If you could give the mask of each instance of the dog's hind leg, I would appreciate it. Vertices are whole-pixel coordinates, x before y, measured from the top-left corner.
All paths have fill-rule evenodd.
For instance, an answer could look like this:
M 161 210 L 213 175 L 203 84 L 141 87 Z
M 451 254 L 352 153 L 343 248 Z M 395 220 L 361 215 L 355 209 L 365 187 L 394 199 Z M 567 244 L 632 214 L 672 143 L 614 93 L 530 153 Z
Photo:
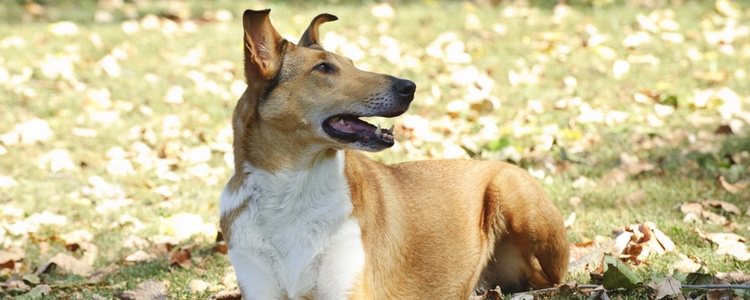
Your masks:
M 552 202 L 546 197 L 542 188 L 527 172 L 515 167 L 505 166 L 500 168 L 488 187 L 484 196 L 484 226 L 489 237 L 494 237 L 494 243 L 489 260 L 480 278 L 477 288 L 485 290 L 500 286 L 503 292 L 514 292 L 526 290 L 530 288 L 542 288 L 551 286 L 562 281 L 567 271 L 569 248 L 561 215 Z

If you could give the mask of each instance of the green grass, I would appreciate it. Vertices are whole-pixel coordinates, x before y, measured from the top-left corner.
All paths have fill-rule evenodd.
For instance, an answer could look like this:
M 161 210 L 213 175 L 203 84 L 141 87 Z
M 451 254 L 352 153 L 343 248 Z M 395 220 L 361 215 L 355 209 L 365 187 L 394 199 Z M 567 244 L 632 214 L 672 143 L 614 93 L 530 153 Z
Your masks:
M 614 228 L 650 220 L 674 240 L 680 253 L 703 259 L 710 272 L 750 271 L 750 264 L 714 254 L 715 248 L 694 231 L 722 232 L 721 225 L 683 223 L 678 203 L 708 199 L 722 200 L 738 205 L 743 212 L 749 208 L 750 188 L 731 195 L 717 183 L 719 174 L 731 182 L 750 179 L 750 134 L 747 129 L 728 135 L 713 134 L 716 128 L 731 121 L 721 118 L 716 103 L 696 108 L 693 94 L 698 90 L 727 87 L 739 95 L 740 113 L 750 112 L 750 93 L 745 72 L 750 69 L 750 37 L 738 36 L 731 44 L 737 53 L 728 56 L 706 41 L 703 31 L 720 29 L 721 16 L 708 1 L 690 1 L 678 6 L 641 7 L 627 4 L 574 6 L 570 16 L 555 23 L 549 4 L 523 8 L 513 3 L 490 7 L 454 2 L 405 2 L 395 7 L 394 19 L 378 19 L 371 14 L 372 3 L 323 4 L 270 2 L 252 8 L 271 7 L 276 30 L 295 41 L 312 17 L 319 12 L 331 12 L 341 20 L 323 26 L 323 36 L 332 31 L 352 43 L 364 38 L 371 46 L 359 46 L 366 53 L 356 64 L 370 70 L 412 79 L 419 86 L 410 113 L 431 120 L 436 132 L 444 133 L 442 140 L 466 146 L 460 138 L 469 138 L 479 145 L 475 157 L 502 157 L 487 139 L 478 138 L 481 127 L 475 118 L 488 117 L 499 126 L 497 140 L 521 153 L 521 166 L 544 171 L 546 190 L 565 216 L 575 212 L 578 218 L 568 233 L 569 241 L 578 242 L 601 236 L 612 238 Z M 30 69 L 31 77 L 18 83 L 0 82 L 0 134 L 9 132 L 17 124 L 36 117 L 47 121 L 55 134 L 52 139 L 29 145 L 2 145 L 8 152 L 0 156 L 0 176 L 11 176 L 18 185 L 0 190 L 1 206 L 22 208 L 22 216 L 0 215 L 0 228 L 6 228 L 45 210 L 69 218 L 63 226 L 42 226 L 40 230 L 19 236 L 0 234 L 0 245 L 8 249 L 15 244 L 26 252 L 17 269 L 0 271 L 0 282 L 31 272 L 59 252 L 70 253 L 58 236 L 79 229 L 89 230 L 98 249 L 94 269 L 114 265 L 117 270 L 99 284 L 55 271 L 41 275 L 42 282 L 53 286 L 51 298 L 90 298 L 94 293 L 108 298 L 149 279 L 169 282 L 169 298 L 204 298 L 234 286 L 224 286 L 224 275 L 231 270 L 225 256 L 213 252 L 211 236 L 180 241 L 179 245 L 192 248 L 193 264 L 189 268 L 170 267 L 167 254 L 139 264 L 123 261 L 136 250 L 122 244 L 131 235 L 147 239 L 161 233 L 164 219 L 182 212 L 197 214 L 208 224 L 218 224 L 218 197 L 223 184 L 232 171 L 216 148 L 206 163 L 217 172 L 215 176 L 186 176 L 192 165 L 168 153 L 175 144 L 183 149 L 223 142 L 218 133 L 227 126 L 237 97 L 229 89 L 234 81 L 242 81 L 241 22 L 237 17 L 248 4 L 230 1 L 190 1 L 187 9 L 194 18 L 223 7 L 235 16 L 228 22 L 198 22 L 195 32 L 162 33 L 161 29 L 144 29 L 129 36 L 120 27 L 126 15 L 121 9 L 113 11 L 114 22 L 94 23 L 95 4 L 87 2 L 81 8 L 64 1 L 37 17 L 25 17 L 17 1 L 0 3 L 0 41 L 19 36 L 25 45 L 0 48 L 0 69 L 15 77 Z M 495 82 L 490 94 L 501 104 L 491 112 L 464 111 L 447 123 L 461 131 L 449 134 L 439 121 L 446 118 L 447 104 L 465 97 L 468 89 L 450 80 L 454 71 L 473 65 Z M 156 171 L 135 163 L 134 174 L 120 176 L 107 173 L 107 150 L 121 146 L 134 161 L 136 141 L 148 145 L 154 157 L 175 159 L 169 168 L 186 177 L 176 182 L 157 176 Z M 662 41 L 659 34 L 648 33 L 652 40 L 631 50 L 621 40 L 639 30 L 637 16 L 672 11 L 685 42 L 677 44 Z M 101 214 L 94 208 L 107 200 L 84 192 L 91 176 L 100 176 L 106 181 L 120 186 L 133 204 Z M 443 32 L 456 32 L 472 62 L 455 65 L 426 54 L 426 47 Z M 397 137 L 400 146 L 371 156 L 386 162 L 443 157 L 444 143 L 423 142 L 414 153 L 402 146 L 410 142 L 405 133 Z M 583 102 L 606 113 L 619 110 L 628 114 L 623 120 L 609 124 L 579 122 L 580 108 L 554 109 L 557 100 L 579 96 Z M 624 151 L 656 166 L 654 170 L 631 176 L 612 187 L 600 179 L 620 164 L 619 155 Z M 40 68 L 47 55 L 74 55 L 75 79 L 47 78 Z M 98 107 L 86 94 L 93 89 L 108 89 L 119 117 L 109 122 L 96 122 L 89 114 Z M 612 60 L 599 54 L 610 49 L 618 60 L 635 55 L 652 55 L 660 61 L 658 65 L 630 63 L 630 71 L 619 80 L 612 77 Z M 67 149 L 75 168 L 54 173 L 38 166 L 38 159 L 53 149 Z M 668 275 L 677 255 L 670 253 L 633 268 L 644 278 Z M 115 48 L 123 54 L 120 77 L 111 78 L 95 65 Z M 511 85 L 507 73 L 538 65 L 543 70 L 536 84 Z M 669 98 L 676 112 L 661 119 L 663 126 L 650 126 L 645 117 L 654 113 L 655 102 Z M 382 36 L 395 38 L 402 53 L 395 62 L 378 54 Z M 61 20 L 77 21 L 79 33 L 69 37 L 50 34 L 50 25 Z M 163 136 L 162 123 L 169 114 L 182 120 L 181 136 Z M 163 1 L 134 7 L 140 17 L 172 11 Z M 224 91 L 216 93 L 199 89 L 188 74 L 198 71 Z M 145 227 L 137 232 L 130 227 L 110 227 L 124 213 L 143 221 Z M 176 84 L 184 87 L 184 104 L 170 104 L 162 101 L 168 89 Z M 750 238 L 750 216 L 729 216 L 737 225 L 734 233 Z M 186 287 L 191 278 L 208 282 L 211 288 L 201 294 L 191 294 Z M 593 28 L 607 37 L 600 45 L 584 46 Z M 716 82 L 699 78 L 695 72 L 726 73 L 726 79 Z M 634 93 L 653 93 L 658 100 L 647 103 L 634 102 Z M 153 138 L 131 137 L 135 125 L 153 131 Z M 737 24 L 749 24 L 749 7 L 743 2 Z M 636 204 L 625 201 L 628 195 L 642 189 L 646 197 Z M 74 136 L 75 127 L 96 130 L 96 137 Z M 552 147 L 539 149 L 544 135 L 552 135 L 556 141 Z M 165 200 L 154 188 L 167 185 L 174 194 Z M 178 61 L 191 53 L 201 53 L 195 65 Z M 636 299 L 644 296 L 637 291 L 616 293 L 616 297 Z M 572 184 L 583 175 L 594 183 L 577 189 Z M 21 295 L 24 291 L 3 289 L 0 293 L 5 299 Z M 588 273 L 575 273 L 569 278 L 589 284 Z M 475 15 L 481 21 L 474 27 L 466 28 L 468 15 Z M 689 48 L 702 53 L 702 60 L 690 60 Z M 530 101 L 540 102 L 541 114 L 528 109 Z M 577 86 L 565 88 L 565 77 L 576 77 Z M 567 199 L 578 196 L 583 201 L 574 208 Z M 492 31 L 496 23 L 506 27 L 506 34 Z M 750 126 L 736 113 L 731 122 Z M 698 151 L 696 145 L 714 146 L 707 152 Z M 544 127 L 557 126 L 558 132 L 545 133 Z M 524 11 L 523 16 L 509 16 L 511 11 Z M 566 163 L 566 170 L 549 167 Z

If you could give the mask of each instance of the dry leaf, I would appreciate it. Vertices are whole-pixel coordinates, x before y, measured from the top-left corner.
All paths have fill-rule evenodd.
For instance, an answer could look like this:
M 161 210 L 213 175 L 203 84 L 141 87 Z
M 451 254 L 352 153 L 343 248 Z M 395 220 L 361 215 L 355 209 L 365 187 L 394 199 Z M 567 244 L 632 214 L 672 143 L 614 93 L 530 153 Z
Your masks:
M 671 298 L 681 295 L 681 283 L 670 276 L 665 278 L 657 281 L 653 281 L 647 285 L 655 290 L 656 294 L 655 299 L 659 300 L 667 297 Z
M 718 178 L 720 185 L 728 192 L 732 194 L 737 194 L 747 188 L 750 183 L 746 182 L 738 182 L 734 184 L 730 183 L 725 179 L 723 175 L 722 175 L 718 177 Z
M 657 228 L 653 222 L 646 222 L 639 224 L 632 224 L 625 227 L 615 240 L 615 253 L 620 254 L 620 258 L 631 261 L 637 264 L 645 261 L 652 252 L 659 255 L 674 251 L 676 247 L 672 240 L 665 234 Z
M 115 264 L 113 264 L 106 267 L 96 270 L 89 278 L 89 282 L 94 283 L 99 283 L 101 282 L 119 269 L 119 267 Z
M 137 251 L 127 256 L 126 255 L 125 261 L 130 262 L 142 262 L 149 261 L 155 259 L 156 259 L 156 255 L 146 252 L 142 250 L 137 250 Z
M 718 246 L 716 253 L 720 255 L 724 254 L 729 255 L 740 261 L 746 261 L 750 260 L 750 254 L 745 243 L 745 239 L 738 235 L 733 233 L 712 233 L 704 234 L 699 231 L 698 232 L 700 236 L 710 241 Z
M 696 272 L 703 268 L 703 264 L 697 262 L 691 258 L 686 255 L 677 252 L 677 256 L 681 259 L 674 263 L 670 268 L 683 273 L 687 274 Z
M 0 175 L 0 189 L 6 189 L 17 186 L 17 181 L 12 178 L 13 177 L 8 176 Z
M 214 252 L 226 255 L 228 251 L 228 247 L 226 243 L 227 242 L 220 241 L 222 242 L 218 242 L 212 249 Z
M 214 300 L 240 300 L 242 299 L 241 294 L 239 290 L 235 290 L 233 291 L 222 291 L 216 294 L 211 298 Z
M 746 284 L 750 283 L 750 274 L 747 274 L 741 271 L 732 271 L 725 273 L 721 272 L 717 272 L 716 277 L 718 279 L 722 282 L 731 283 L 737 283 Z
M 152 280 L 148 280 L 138 284 L 135 289 L 123 292 L 116 296 L 123 300 L 167 300 L 167 285 L 163 282 Z
M 191 279 L 188 284 L 188 288 L 191 293 L 198 293 L 206 291 L 209 287 L 209 283 L 199 279 Z
M 170 256 L 170 265 L 175 266 L 179 266 L 183 268 L 187 268 L 191 263 L 191 253 L 189 249 L 176 249 Z
M 166 219 L 161 222 L 159 231 L 163 234 L 173 237 L 181 241 L 189 239 L 194 236 L 200 236 L 214 241 L 217 230 L 215 225 L 211 223 L 204 223 L 202 217 L 196 214 L 184 213 L 180 213 Z
M 0 251 L 0 270 L 5 269 L 9 269 L 13 270 L 15 266 L 15 262 L 23 260 L 25 258 L 25 254 L 23 250 L 17 247 L 9 247 Z
M 68 274 L 73 274 L 85 277 L 89 276 L 93 272 L 93 268 L 87 263 L 74 257 L 67 254 L 62 253 L 58 253 L 46 263 L 40 266 L 35 273 L 39 274 L 48 272 L 55 268 L 59 268 L 63 273 Z
M 565 219 L 564 224 L 565 228 L 571 228 L 575 222 L 576 218 L 576 216 L 575 212 L 573 212 Z
M 736 206 L 735 205 L 725 201 L 713 200 L 706 200 L 701 202 L 704 206 L 708 206 L 721 209 L 728 213 L 734 214 L 738 216 L 742 214 L 741 210 Z

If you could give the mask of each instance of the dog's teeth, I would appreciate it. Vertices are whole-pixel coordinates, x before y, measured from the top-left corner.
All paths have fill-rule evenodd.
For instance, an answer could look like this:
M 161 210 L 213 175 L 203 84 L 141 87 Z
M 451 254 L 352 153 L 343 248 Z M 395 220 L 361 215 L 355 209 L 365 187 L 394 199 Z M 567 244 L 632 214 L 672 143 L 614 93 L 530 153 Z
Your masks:
M 395 128 L 395 124 L 392 124 L 390 128 L 387 130 L 392 133 L 393 132 Z
M 374 133 L 375 133 L 376 136 L 381 136 L 382 134 L 382 130 L 380 124 L 377 124 L 377 127 Z
M 345 123 L 343 119 L 338 119 L 338 124 L 341 125 L 345 125 Z

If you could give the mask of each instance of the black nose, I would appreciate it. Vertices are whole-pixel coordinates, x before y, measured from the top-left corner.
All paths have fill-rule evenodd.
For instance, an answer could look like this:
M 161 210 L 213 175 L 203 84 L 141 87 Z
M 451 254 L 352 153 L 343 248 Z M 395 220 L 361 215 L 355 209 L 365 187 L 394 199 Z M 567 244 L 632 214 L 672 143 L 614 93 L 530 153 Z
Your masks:
M 412 101 L 416 87 L 415 83 L 409 80 L 397 79 L 393 86 L 395 90 L 399 96 L 402 101 Z

